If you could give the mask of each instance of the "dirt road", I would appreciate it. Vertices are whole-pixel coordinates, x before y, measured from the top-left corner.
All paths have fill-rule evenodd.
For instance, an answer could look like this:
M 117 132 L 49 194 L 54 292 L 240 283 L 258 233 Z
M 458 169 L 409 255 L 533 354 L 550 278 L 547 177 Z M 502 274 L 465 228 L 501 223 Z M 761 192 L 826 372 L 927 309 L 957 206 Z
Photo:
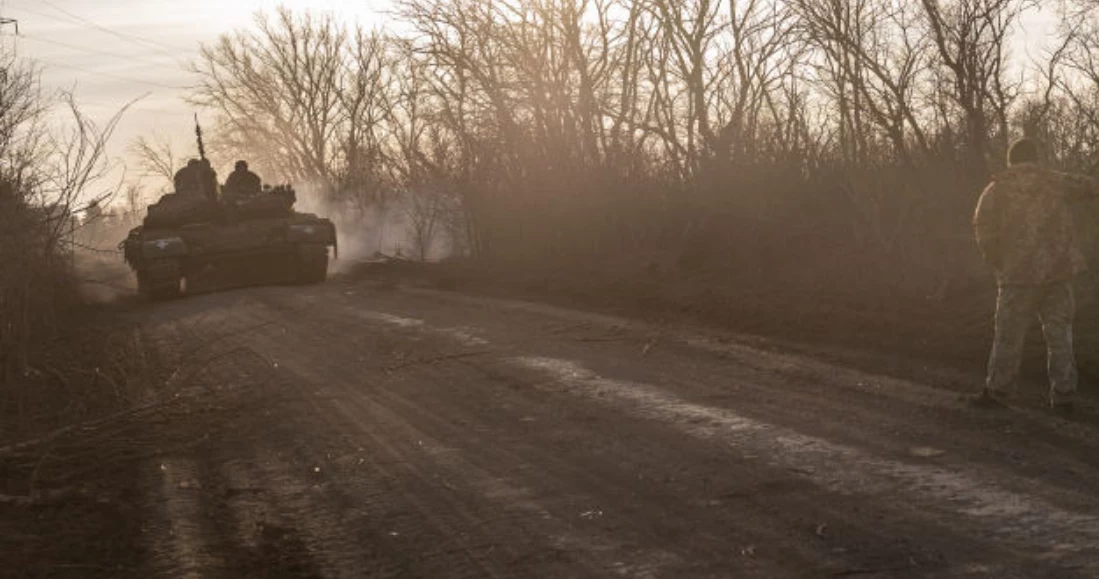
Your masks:
M 169 450 L 139 469 L 150 495 L 143 499 L 143 543 L 149 559 L 135 575 L 147 577 L 422 577 L 426 578 L 537 577 L 717 578 L 722 577 L 1097 577 L 1099 569 L 1099 431 L 1087 424 L 1060 420 L 1034 407 L 985 414 L 963 408 L 953 391 L 849 370 L 716 334 L 646 324 L 535 305 L 340 281 L 310 288 L 266 288 L 210 295 L 143 307 L 138 314 L 147 345 L 171 373 L 161 394 L 194 401 L 196 410 L 175 424 L 211 434 L 206 444 Z

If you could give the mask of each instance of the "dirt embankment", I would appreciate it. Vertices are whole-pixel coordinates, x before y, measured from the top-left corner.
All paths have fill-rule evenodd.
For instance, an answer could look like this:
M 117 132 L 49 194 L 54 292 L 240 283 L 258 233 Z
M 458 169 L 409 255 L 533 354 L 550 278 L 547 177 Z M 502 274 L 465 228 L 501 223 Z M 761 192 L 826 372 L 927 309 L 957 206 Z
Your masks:
M 890 291 L 836 291 L 837 284 L 812 282 L 811 276 L 739 271 L 686 271 L 672 261 L 655 259 L 605 268 L 561 269 L 498 267 L 475 261 L 455 261 L 428 264 L 400 261 L 361 264 L 349 275 L 484 295 L 512 296 L 654 320 L 710 326 L 800 345 L 812 353 L 871 370 L 917 379 L 933 376 L 928 367 L 951 370 L 965 380 L 981 380 L 991 339 L 996 293 L 993 279 L 950 287 L 924 297 L 890 295 Z M 1099 276 L 1087 273 L 1078 283 L 1077 349 L 1084 391 L 1096 392 L 1099 381 L 1099 299 Z M 1033 324 L 1023 371 L 1028 382 L 1042 381 L 1044 374 L 1044 354 L 1039 324 Z

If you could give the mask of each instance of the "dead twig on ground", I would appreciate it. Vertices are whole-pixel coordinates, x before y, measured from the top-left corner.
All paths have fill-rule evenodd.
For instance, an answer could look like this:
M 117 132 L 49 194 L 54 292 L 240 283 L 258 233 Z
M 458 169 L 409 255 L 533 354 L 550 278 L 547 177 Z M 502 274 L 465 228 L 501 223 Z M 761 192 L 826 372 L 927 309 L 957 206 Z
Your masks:
M 870 568 L 857 568 L 838 571 L 831 574 L 832 577 L 851 577 L 863 575 L 876 575 L 894 573 L 911 569 L 914 565 L 905 565 L 907 566 L 896 565 L 898 566 Z
M 489 350 L 481 351 L 460 353 L 443 355 L 429 358 L 421 358 L 385 367 L 384 370 L 390 374 L 396 371 L 416 366 L 436 364 L 442 362 L 490 355 L 496 352 Z
M 124 398 L 122 394 L 123 390 L 117 382 L 106 373 L 102 372 L 99 368 L 94 368 L 94 374 L 95 378 L 104 380 L 109 385 L 110 385 L 114 393 L 116 400 L 121 400 Z
M 189 365 L 185 362 L 180 364 L 167 380 L 165 386 L 170 390 L 176 387 L 181 387 L 187 384 L 201 372 L 208 368 L 212 364 L 220 360 L 236 354 L 246 354 L 261 359 L 267 367 L 272 367 L 273 363 L 265 357 L 254 350 L 245 346 L 241 346 L 226 351 L 206 359 L 202 360 L 200 365 L 194 365 L 184 374 L 180 373 Z
M 194 360 L 202 351 L 209 349 L 228 339 L 239 335 L 256 331 L 271 326 L 275 325 L 275 322 L 265 322 L 231 331 L 204 342 L 200 345 L 185 351 L 181 357 L 183 361 L 178 366 L 173 372 L 173 376 L 185 365 L 189 362 Z
M 34 492 L 27 496 L 13 495 L 0 495 L 0 505 L 2 505 L 25 508 L 41 506 L 58 503 L 79 495 L 84 491 L 77 487 L 67 487 L 60 489 L 56 489 L 45 491 Z
M 584 343 L 598 343 L 621 342 L 630 340 L 630 336 L 606 336 L 604 337 L 591 337 L 577 338 L 573 341 Z
M 589 329 L 593 326 L 593 322 L 580 322 L 580 323 L 561 325 L 557 325 L 554 327 L 545 328 L 548 334 L 557 335 L 579 330 L 584 330 Z
M 71 389 L 71 384 L 67 377 L 59 370 L 47 364 L 41 364 L 41 367 L 29 367 L 28 370 L 33 372 L 37 372 L 51 376 L 67 389 Z
M 157 457 L 161 457 L 188 450 L 204 444 L 210 440 L 210 434 L 204 434 L 198 438 L 166 447 L 156 447 L 150 450 L 135 452 L 128 454 L 115 453 L 109 460 L 105 460 L 96 465 L 67 473 L 61 480 L 82 480 L 102 469 L 104 463 L 108 463 L 111 468 L 116 468 L 122 464 L 142 461 Z
M 50 443 L 72 433 L 83 430 L 94 430 L 116 421 L 136 418 L 150 412 L 162 409 L 168 406 L 180 402 L 175 397 L 164 400 L 159 400 L 148 404 L 114 413 L 100 418 L 71 425 L 57 429 L 40 437 L 15 443 L 0 447 L 0 457 L 15 456 L 35 447 Z

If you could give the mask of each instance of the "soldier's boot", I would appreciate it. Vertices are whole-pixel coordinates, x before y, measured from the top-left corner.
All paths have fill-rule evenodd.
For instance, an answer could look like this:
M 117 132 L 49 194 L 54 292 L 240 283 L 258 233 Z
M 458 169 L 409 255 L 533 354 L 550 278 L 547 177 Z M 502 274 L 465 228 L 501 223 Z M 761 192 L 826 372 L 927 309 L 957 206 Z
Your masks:
M 1063 416 L 1073 416 L 1075 413 L 1075 402 L 1071 400 L 1064 400 L 1060 401 L 1055 401 L 1051 403 L 1052 410 L 1057 414 Z
M 1007 402 L 1008 398 L 1004 393 L 992 391 L 986 388 L 979 393 L 967 395 L 963 399 L 968 406 L 972 408 L 990 410 L 1004 409 L 1008 408 Z

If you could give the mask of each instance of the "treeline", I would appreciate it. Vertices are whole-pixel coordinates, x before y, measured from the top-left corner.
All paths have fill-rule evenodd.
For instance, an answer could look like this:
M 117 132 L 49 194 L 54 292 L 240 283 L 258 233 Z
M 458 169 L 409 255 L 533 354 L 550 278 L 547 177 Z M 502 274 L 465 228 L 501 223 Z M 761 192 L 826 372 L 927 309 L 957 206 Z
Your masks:
M 258 17 L 255 25 L 204 47 L 192 67 L 201 79 L 192 99 L 220 115 L 217 144 L 223 151 L 250 158 L 267 176 L 318 183 L 332 199 L 364 207 L 402 198 L 419 233 L 448 232 L 463 252 L 499 263 L 535 263 L 545 267 L 601 263 L 622 256 L 674 250 L 681 268 L 731 267 L 764 278 L 783 270 L 786 283 L 829 284 L 864 291 L 940 296 L 980 274 L 967 224 L 979 189 L 999 168 L 1010 140 L 1026 134 L 1043 139 L 1051 163 L 1063 169 L 1094 172 L 1099 166 L 1099 7 L 1094 0 L 785 0 L 398 0 L 394 21 L 386 32 L 348 28 L 330 16 L 279 12 Z M 1061 26 L 1042 51 L 1021 33 L 1021 24 L 1039 11 L 1056 15 Z
M 114 188 L 100 180 L 109 172 L 104 149 L 121 113 L 100 126 L 80 111 L 72 94 L 53 95 L 42 92 L 38 68 L 10 53 L 0 54 L 0 232 L 0 387 L 0 414 L 21 395 L 9 386 L 29 373 L 46 371 L 36 365 L 35 354 L 63 332 L 70 314 L 79 303 L 78 282 L 72 261 L 85 208 L 110 200 Z

